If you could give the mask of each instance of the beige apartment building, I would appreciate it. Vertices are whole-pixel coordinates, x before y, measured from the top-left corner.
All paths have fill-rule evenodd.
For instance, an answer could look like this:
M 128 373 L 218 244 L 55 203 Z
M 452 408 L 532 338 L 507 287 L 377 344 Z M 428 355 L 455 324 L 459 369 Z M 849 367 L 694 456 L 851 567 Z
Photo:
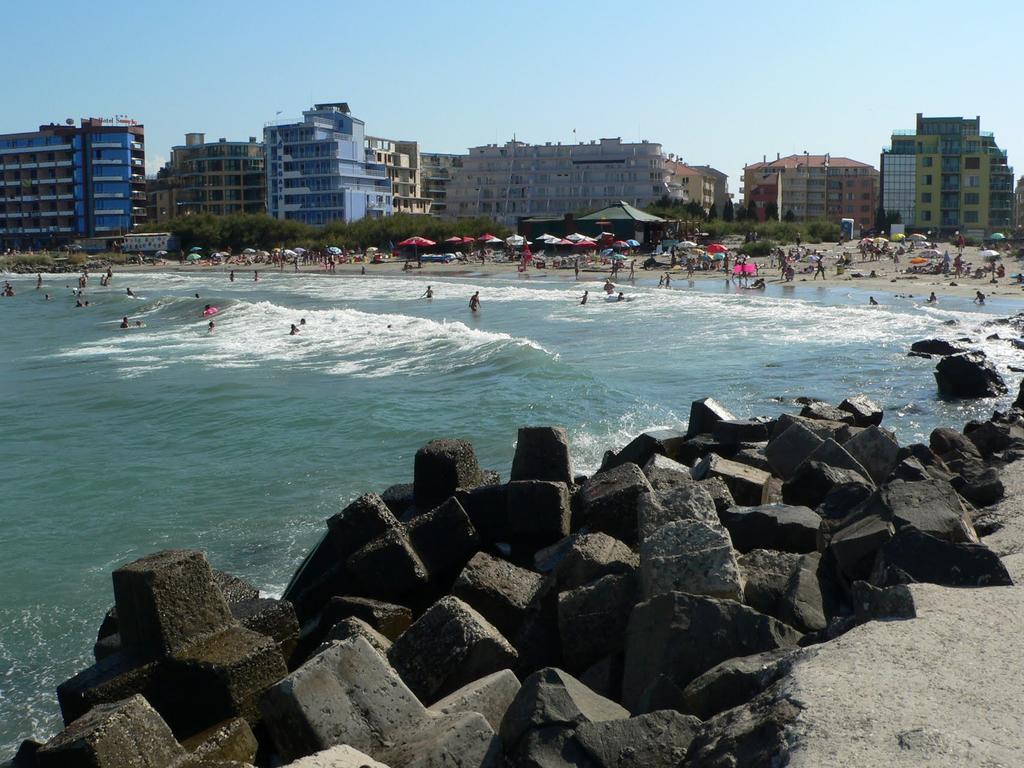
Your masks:
M 447 200 L 448 186 L 454 176 L 462 167 L 463 155 L 448 153 L 430 153 L 424 152 L 420 154 L 421 180 L 421 192 L 430 202 L 429 214 L 433 216 L 445 216 L 447 209 Z
M 388 177 L 392 181 L 393 209 L 394 214 L 415 214 L 424 215 L 430 213 L 430 199 L 423 194 L 422 183 L 421 158 L 417 142 L 397 140 L 368 136 L 366 140 L 366 148 L 373 161 L 385 166 Z
M 686 164 L 680 161 L 671 159 L 666 163 L 671 175 L 670 184 L 685 194 L 685 201 L 698 203 L 706 212 L 716 205 L 716 177 L 707 170 Z

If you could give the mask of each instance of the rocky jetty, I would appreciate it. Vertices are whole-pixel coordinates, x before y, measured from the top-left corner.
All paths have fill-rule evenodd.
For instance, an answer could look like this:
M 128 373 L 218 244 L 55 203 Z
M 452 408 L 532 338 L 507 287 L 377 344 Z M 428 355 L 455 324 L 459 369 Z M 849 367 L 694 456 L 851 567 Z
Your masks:
M 280 599 L 262 598 L 251 584 L 212 569 L 200 551 L 160 551 L 113 571 L 113 606 L 99 622 L 94 663 L 56 690 L 66 727 L 45 742 L 25 741 L 8 768 L 234 768 L 288 766 L 292 768 L 610 766 L 1024 765 L 1021 704 L 1024 594 L 1014 583 L 1024 570 L 1024 390 L 1009 411 L 955 430 L 936 429 L 927 444 L 901 445 L 883 425 L 883 410 L 861 395 L 835 405 L 807 400 L 801 412 L 772 419 L 738 419 L 710 398 L 694 402 L 687 432 L 648 432 L 612 453 L 590 478 L 574 473 L 565 430 L 555 427 L 522 428 L 508 483 L 480 466 L 470 443 L 437 439 L 416 452 L 412 483 L 361 496 L 334 514 Z

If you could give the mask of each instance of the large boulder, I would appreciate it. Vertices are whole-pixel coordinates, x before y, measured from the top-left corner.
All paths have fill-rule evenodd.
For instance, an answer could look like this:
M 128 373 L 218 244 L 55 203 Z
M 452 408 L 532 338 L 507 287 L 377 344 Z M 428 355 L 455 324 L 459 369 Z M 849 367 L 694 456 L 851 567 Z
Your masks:
M 872 424 L 843 444 L 845 451 L 866 471 L 869 478 L 876 484 L 880 485 L 887 479 L 897 464 L 900 445 L 891 434 Z
M 878 551 L 871 576 L 871 583 L 883 587 L 909 583 L 924 582 L 953 587 L 1009 586 L 1013 583 L 1002 560 L 984 544 L 946 541 L 908 526 L 903 528 Z
M 1007 393 L 1008 387 L 995 367 L 980 351 L 958 353 L 944 357 L 936 367 L 935 376 L 940 394 L 956 398 L 988 398 L 1001 396 Z
M 730 412 L 714 399 L 710 397 L 692 401 L 687 431 L 687 437 L 692 437 L 701 434 L 709 434 L 713 432 L 715 424 L 723 420 L 731 420 L 735 418 Z
M 771 614 L 803 633 L 820 631 L 826 627 L 832 607 L 830 597 L 823 589 L 821 570 L 821 555 L 815 552 L 802 555 L 796 565 L 779 600 L 777 610 Z
M 637 711 L 646 690 L 663 674 L 680 689 L 712 667 L 729 658 L 748 655 L 777 648 L 795 646 L 800 637 L 799 633 L 782 623 L 735 601 L 672 592 L 657 596 L 635 607 L 628 626 L 623 687 L 623 704 L 632 711 Z
M 661 455 L 654 455 L 642 468 L 653 490 L 666 490 L 681 485 L 693 483 L 690 467 L 680 462 Z
M 512 481 L 506 485 L 506 515 L 502 536 L 498 539 L 530 552 L 557 541 L 570 533 L 571 519 L 570 499 L 567 485 L 563 482 L 545 481 Z
M 491 674 L 469 683 L 430 706 L 428 711 L 435 714 L 449 714 L 469 712 L 477 712 L 483 715 L 493 729 L 498 730 L 506 712 L 521 688 L 520 682 L 512 672 L 506 669 Z
M 768 494 L 770 474 L 752 467 L 725 459 L 715 454 L 708 454 L 692 471 L 693 478 L 697 481 L 718 477 L 725 482 L 736 502 L 743 505 L 756 505 L 768 502 Z
M 407 534 L 410 544 L 424 566 L 429 577 L 436 582 L 450 583 L 450 577 L 457 574 L 477 549 L 479 538 L 467 514 L 457 499 L 452 497 L 428 513 L 414 518 L 407 526 Z
M 818 528 L 822 519 L 808 507 L 779 504 L 769 504 L 753 507 L 733 507 L 720 514 L 721 521 L 729 531 L 732 543 L 738 552 L 745 553 L 757 548 L 799 553 L 811 552 L 816 549 Z
M 570 485 L 574 481 L 567 434 L 563 427 L 521 427 L 518 432 L 518 437 L 509 480 L 540 480 L 562 482 Z
M 799 415 L 808 419 L 835 422 L 839 422 L 851 425 L 855 424 L 855 418 L 854 414 L 823 402 L 819 401 L 815 401 L 804 405 Z
M 404 734 L 376 755 L 387 765 L 405 768 L 434 768 L 438 766 L 472 766 L 476 768 L 502 768 L 504 763 L 500 741 L 494 730 L 482 714 L 475 712 L 460 712 L 429 717 L 422 721 L 417 728 Z
M 827 465 L 835 469 L 851 471 L 856 473 L 865 479 L 869 478 L 869 473 L 859 462 L 855 460 L 847 450 L 834 439 L 828 438 L 815 451 L 811 453 L 807 460 Z M 796 474 L 800 472 L 799 466 L 798 469 Z
M 961 353 L 967 351 L 965 347 L 961 344 L 947 340 L 941 339 L 926 339 L 915 341 L 911 346 L 911 352 L 927 355 L 942 356 L 947 356 Z
M 429 575 L 426 567 L 412 546 L 404 531 L 392 530 L 364 546 L 351 555 L 346 562 L 346 569 L 363 595 L 386 601 L 396 601 L 421 591 L 428 583 Z
M 858 427 L 867 427 L 880 425 L 884 415 L 881 407 L 863 395 L 854 395 L 843 400 L 839 405 L 839 409 L 854 414 L 854 425 Z
M 638 465 L 627 463 L 594 475 L 581 488 L 579 497 L 580 503 L 578 522 L 574 520 L 574 528 L 586 527 L 591 531 L 604 532 L 630 545 L 637 543 L 637 507 L 642 496 L 652 491 L 651 487 Z
M 706 721 L 721 712 L 743 704 L 755 697 L 786 674 L 792 666 L 797 652 L 791 649 L 778 649 L 751 655 L 729 659 L 713 667 L 689 683 L 682 692 L 683 702 L 683 711 Z
M 484 478 L 471 443 L 464 440 L 442 439 L 431 441 L 417 451 L 414 462 L 414 496 L 416 505 L 421 508 L 430 509 L 440 504 L 453 494 L 457 488 L 472 488 L 482 484 Z
M 761 613 L 779 618 L 779 607 L 788 587 L 791 577 L 799 566 L 800 558 L 799 554 L 759 549 L 754 549 L 740 556 L 737 561 L 744 580 L 743 602 Z
M 669 710 L 664 710 L 641 715 L 624 720 L 615 720 L 583 723 L 576 729 L 575 739 L 591 759 L 596 768 L 675 768 L 680 765 L 701 723 L 697 718 Z
M 877 515 L 869 515 L 844 523 L 832 535 L 829 542 L 829 550 L 841 575 L 849 581 L 866 579 L 872 569 L 876 553 L 895 535 L 895 529 L 891 522 Z
M 500 736 L 507 751 L 511 753 L 530 732 L 553 727 L 573 729 L 587 722 L 600 722 L 626 719 L 630 714 L 620 705 L 593 692 L 578 680 L 565 672 L 555 668 L 543 668 L 525 679 L 520 690 L 506 712 L 500 728 Z
M 564 663 L 570 672 L 580 673 L 606 656 L 623 651 L 626 629 L 630 614 L 638 598 L 637 578 L 632 574 L 606 575 L 589 584 L 561 593 L 558 598 L 558 623 Z
M 635 438 L 617 453 L 607 454 L 601 470 L 607 470 L 623 464 L 630 463 L 644 466 L 655 456 L 659 455 L 679 460 L 685 455 L 687 438 L 685 434 L 676 430 L 664 429 L 645 432 Z
M 289 601 L 269 598 L 255 598 L 231 604 L 230 606 L 233 617 L 245 628 L 273 639 L 286 662 L 290 659 L 298 643 L 300 627 L 293 607 Z
M 666 524 L 682 520 L 701 520 L 712 523 L 717 523 L 718 515 L 713 497 L 706 487 L 692 480 L 687 483 L 663 490 L 657 490 L 641 497 L 637 508 L 639 536 L 641 543 Z
M 181 765 L 187 753 L 175 739 L 169 727 L 142 696 L 135 695 L 120 701 L 98 705 L 85 715 L 76 720 L 38 749 L 35 758 L 36 768 L 166 768 Z
M 776 437 L 771 440 L 765 450 L 765 456 L 774 474 L 784 480 L 789 479 L 800 465 L 817 449 L 822 445 L 823 439 L 802 423 L 796 421 Z
M 320 630 L 325 633 L 341 621 L 350 617 L 361 620 L 390 641 L 397 639 L 408 627 L 412 622 L 412 611 L 405 606 L 368 598 L 348 596 L 338 596 L 330 599 L 322 612 L 320 620 Z
M 345 641 L 357 637 L 363 638 L 379 653 L 385 657 L 391 646 L 391 640 L 382 634 L 365 621 L 354 617 L 350 617 L 341 620 L 332 626 L 324 638 L 324 644 L 329 645 L 335 641 Z M 320 650 L 325 650 L 326 646 Z
M 896 479 L 881 488 L 867 500 L 865 511 L 891 521 L 898 528 L 910 526 L 953 542 L 977 542 L 978 538 L 971 521 L 970 513 L 950 484 L 942 480 L 931 479 L 914 483 Z
M 786 504 L 816 508 L 823 503 L 830 493 L 838 487 L 847 485 L 854 486 L 862 486 L 869 491 L 874 487 L 869 479 L 857 471 L 837 468 L 825 463 L 809 459 L 801 464 L 791 478 L 782 485 L 782 497 Z
M 300 667 L 265 693 L 261 702 L 262 720 L 278 753 L 286 760 L 296 759 L 337 745 L 346 744 L 372 755 L 377 754 L 401 735 L 419 725 L 427 715 L 425 708 L 381 655 L 361 637 L 335 643 Z
M 712 436 L 720 444 L 732 446 L 737 446 L 743 443 L 756 443 L 768 441 L 770 435 L 774 427 L 774 421 L 762 418 L 752 418 L 750 419 L 737 419 L 719 420 L 713 427 Z
M 436 700 L 483 676 L 515 665 L 518 654 L 501 633 L 482 616 L 456 597 L 446 596 L 433 605 L 392 645 L 387 658 L 411 690 L 422 700 Z
M 232 718 L 184 740 L 181 745 L 190 752 L 191 761 L 234 761 L 247 764 L 254 762 L 259 745 L 251 728 L 245 720 L 240 718 Z
M 538 574 L 483 552 L 478 552 L 466 565 L 452 587 L 451 594 L 459 598 L 478 612 L 507 637 L 513 636 L 521 624 L 529 607 L 541 585 L 543 578 Z
M 554 570 L 555 581 L 559 590 L 567 590 L 582 586 L 604 576 L 614 574 L 634 574 L 639 566 L 639 557 L 624 543 L 601 532 L 574 536 L 565 554 Z
M 640 552 L 642 593 L 645 600 L 661 594 L 677 591 L 741 601 L 743 593 L 742 578 L 728 532 L 718 523 L 713 524 L 703 520 L 685 519 L 667 524 L 658 529 L 642 543 Z

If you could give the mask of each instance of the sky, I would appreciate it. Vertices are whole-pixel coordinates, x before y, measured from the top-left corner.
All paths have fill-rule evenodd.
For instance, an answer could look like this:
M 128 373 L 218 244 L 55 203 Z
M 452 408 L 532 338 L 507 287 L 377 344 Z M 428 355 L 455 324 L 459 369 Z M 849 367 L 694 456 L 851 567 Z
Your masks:
M 5 75 L 0 81 L 0 132 L 24 131 L 71 117 L 129 115 L 146 125 L 147 170 L 153 174 L 190 131 L 237 141 L 260 135 L 265 122 L 298 115 L 315 102 L 347 101 L 370 135 L 417 140 L 424 151 L 465 152 L 468 147 L 516 139 L 540 143 L 618 137 L 624 141 L 649 140 L 693 164 L 709 164 L 730 174 L 730 191 L 737 192 L 744 164 L 804 151 L 846 156 L 875 165 L 894 128 L 914 127 L 915 114 L 981 116 L 983 126 L 1024 170 L 1024 104 L 1017 90 L 1021 56 L 1015 45 L 1024 21 L 1024 4 L 1018 0 L 833 2 L 826 0 L 695 2 L 688 0 L 575 1 L 393 0 L 380 6 L 343 0 L 267 1 L 207 0 L 20 3 L 6 0 L 3 10 Z

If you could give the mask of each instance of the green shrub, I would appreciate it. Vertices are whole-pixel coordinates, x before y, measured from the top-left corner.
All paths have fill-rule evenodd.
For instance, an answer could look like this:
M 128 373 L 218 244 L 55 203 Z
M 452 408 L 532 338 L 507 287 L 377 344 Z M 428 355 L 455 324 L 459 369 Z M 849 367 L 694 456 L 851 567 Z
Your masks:
M 764 257 L 769 255 L 772 250 L 777 247 L 777 243 L 771 240 L 759 240 L 755 242 L 744 243 L 738 250 L 741 253 L 750 256 Z

